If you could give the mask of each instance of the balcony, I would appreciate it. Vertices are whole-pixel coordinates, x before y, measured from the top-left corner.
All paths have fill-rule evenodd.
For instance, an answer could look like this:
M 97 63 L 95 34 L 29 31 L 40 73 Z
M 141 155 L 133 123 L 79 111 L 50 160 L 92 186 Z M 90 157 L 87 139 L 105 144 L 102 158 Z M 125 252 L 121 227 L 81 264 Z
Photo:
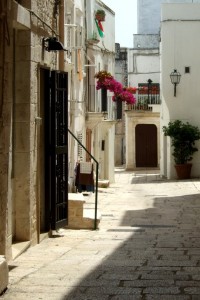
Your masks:
M 152 95 L 145 94 L 139 95 L 141 94 L 137 94 L 135 95 L 136 99 L 136 103 L 132 105 L 128 104 L 125 105 L 125 111 L 133 111 L 131 110 L 138 111 L 143 111 L 156 112 L 160 112 L 160 106 L 161 102 L 160 99 L 160 95 L 156 94 L 157 95 L 150 94 Z

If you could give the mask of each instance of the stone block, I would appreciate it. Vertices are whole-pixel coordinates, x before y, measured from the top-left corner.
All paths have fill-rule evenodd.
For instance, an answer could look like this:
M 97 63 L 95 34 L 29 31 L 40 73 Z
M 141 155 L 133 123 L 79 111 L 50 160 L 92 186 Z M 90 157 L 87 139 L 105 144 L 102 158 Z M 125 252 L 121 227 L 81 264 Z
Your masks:
M 77 193 L 68 193 L 68 197 L 69 201 L 68 203 L 69 207 L 68 206 L 69 217 L 68 228 L 79 229 L 93 229 L 94 227 L 94 210 L 90 210 L 84 209 L 84 205 L 86 202 L 84 197 L 83 194 Z M 100 215 L 98 212 L 97 228 L 98 228 L 100 220 Z
M 68 199 L 70 200 L 77 201 L 81 201 L 85 202 L 84 197 L 81 193 L 68 193 Z
M 99 180 L 98 183 L 98 187 L 104 188 L 108 188 L 109 186 L 109 180 Z
M 30 148 L 30 126 L 28 122 L 23 122 L 21 123 L 16 123 L 15 128 L 16 126 L 16 132 L 15 137 L 16 141 L 16 145 L 15 145 L 17 153 L 18 152 L 29 152 Z
M 30 29 L 31 27 L 30 15 L 29 11 L 22 6 L 14 2 L 13 5 L 13 9 L 12 13 L 14 26 L 19 29 Z
M 8 266 L 4 256 L 0 256 L 0 294 L 2 294 L 7 287 L 8 283 Z

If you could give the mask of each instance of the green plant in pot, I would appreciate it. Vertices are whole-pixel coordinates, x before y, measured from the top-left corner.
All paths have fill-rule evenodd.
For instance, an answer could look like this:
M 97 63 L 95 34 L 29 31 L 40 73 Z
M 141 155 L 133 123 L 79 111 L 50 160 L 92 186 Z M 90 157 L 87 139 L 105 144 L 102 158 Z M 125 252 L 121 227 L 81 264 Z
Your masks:
M 179 179 L 185 179 L 190 178 L 190 174 L 192 165 L 193 164 L 189 163 L 192 159 L 194 153 L 199 150 L 198 149 L 195 145 L 195 141 L 200 139 L 200 131 L 198 127 L 192 125 L 188 122 L 185 123 L 179 120 L 176 120 L 168 123 L 168 126 L 163 126 L 163 131 L 165 136 L 167 136 L 171 137 L 172 142 L 173 150 L 172 154 L 174 158 L 176 171 L 177 171 L 177 175 Z

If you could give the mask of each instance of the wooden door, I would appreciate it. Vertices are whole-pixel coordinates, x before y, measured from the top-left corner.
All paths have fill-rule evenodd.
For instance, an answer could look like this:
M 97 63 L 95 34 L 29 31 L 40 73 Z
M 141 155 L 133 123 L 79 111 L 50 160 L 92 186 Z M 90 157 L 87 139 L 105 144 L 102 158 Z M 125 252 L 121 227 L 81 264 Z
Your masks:
M 135 134 L 136 138 L 135 142 L 136 148 L 136 167 L 149 167 L 147 168 L 153 167 L 157 167 L 158 163 L 157 158 L 157 127 L 153 124 L 138 124 L 135 129 Z

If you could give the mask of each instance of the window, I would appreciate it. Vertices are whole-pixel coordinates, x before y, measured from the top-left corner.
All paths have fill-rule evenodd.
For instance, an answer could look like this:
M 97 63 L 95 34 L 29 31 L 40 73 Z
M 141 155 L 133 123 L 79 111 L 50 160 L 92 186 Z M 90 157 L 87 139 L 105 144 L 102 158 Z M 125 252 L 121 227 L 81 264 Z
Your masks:
M 185 67 L 185 73 L 190 73 L 190 67 Z

